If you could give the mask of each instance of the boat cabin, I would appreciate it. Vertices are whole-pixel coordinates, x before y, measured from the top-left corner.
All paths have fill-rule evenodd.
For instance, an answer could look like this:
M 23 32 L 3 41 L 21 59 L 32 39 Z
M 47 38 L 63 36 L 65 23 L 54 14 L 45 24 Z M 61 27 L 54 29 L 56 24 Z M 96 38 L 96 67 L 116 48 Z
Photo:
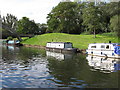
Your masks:
M 103 49 L 110 50 L 114 50 L 114 45 L 109 43 L 96 43 L 92 44 L 89 44 L 88 49 L 96 49 L 94 50 L 101 49 L 99 50 Z
M 72 43 L 68 42 L 48 42 L 46 46 L 48 48 L 55 48 L 62 49 L 69 48 L 73 48 L 73 47 Z
M 9 40 L 8 39 L 7 44 L 16 44 L 21 42 L 18 40 Z
M 86 50 L 88 54 L 97 55 L 110 57 L 114 57 L 118 58 L 119 57 L 120 59 L 120 44 L 116 43 L 91 43 L 93 44 L 89 44 L 88 49 Z

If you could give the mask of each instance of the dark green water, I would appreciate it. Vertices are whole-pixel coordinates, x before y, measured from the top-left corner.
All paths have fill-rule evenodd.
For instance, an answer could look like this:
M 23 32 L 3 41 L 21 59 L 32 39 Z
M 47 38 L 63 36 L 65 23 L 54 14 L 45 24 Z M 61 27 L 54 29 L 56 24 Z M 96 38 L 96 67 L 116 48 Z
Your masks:
M 120 69 L 120 65 L 119 61 L 115 61 L 114 59 L 105 59 L 98 57 L 93 57 L 81 54 L 66 54 L 58 53 L 46 51 L 42 49 L 32 48 L 20 47 L 16 47 L 8 46 L 10 47 L 2 46 L 0 48 L 2 51 L 1 53 L 2 57 L 0 60 L 0 72 L 1 76 L 0 83 L 1 83 L 0 87 L 3 88 L 118 88 L 119 80 Z

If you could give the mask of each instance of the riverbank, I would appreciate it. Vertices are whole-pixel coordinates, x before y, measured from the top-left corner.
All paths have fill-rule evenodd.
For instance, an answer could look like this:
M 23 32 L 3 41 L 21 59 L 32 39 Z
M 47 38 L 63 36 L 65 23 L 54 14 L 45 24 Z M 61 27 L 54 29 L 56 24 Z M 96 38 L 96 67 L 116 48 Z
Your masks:
M 87 48 L 90 42 L 91 43 L 108 43 L 110 41 L 113 43 L 118 43 L 118 38 L 114 36 L 112 36 L 108 34 L 102 34 L 96 35 L 96 37 L 95 39 L 93 35 L 75 35 L 60 33 L 47 33 L 49 34 L 37 35 L 35 37 L 31 38 L 29 38 L 21 42 L 23 44 L 27 46 L 28 44 L 28 46 L 39 47 L 37 48 L 42 47 L 42 48 L 45 47 L 47 42 L 69 42 L 73 43 L 73 47 L 77 48 L 81 50 L 83 50 L 87 49 Z
M 32 47 L 37 48 L 46 49 L 46 47 L 44 46 L 36 45 L 24 44 L 23 45 L 23 46 L 28 47 Z
M 23 44 L 23 46 L 28 47 L 37 48 L 42 49 L 46 49 L 46 47 L 44 46 L 36 45 L 32 45 L 28 44 L 30 45 L 26 44 Z M 77 48 L 77 53 L 86 53 L 86 49 L 81 49 Z

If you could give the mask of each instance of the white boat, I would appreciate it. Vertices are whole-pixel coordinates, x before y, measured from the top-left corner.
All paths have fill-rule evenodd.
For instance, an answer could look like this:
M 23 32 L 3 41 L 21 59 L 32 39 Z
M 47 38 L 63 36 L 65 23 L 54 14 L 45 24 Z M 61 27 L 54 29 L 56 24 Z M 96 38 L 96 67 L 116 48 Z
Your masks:
M 72 52 L 77 52 L 77 48 L 73 48 L 73 47 L 72 43 L 68 42 L 48 42 L 46 45 L 46 50 L 53 51 L 65 52 L 69 52 L 67 51 Z
M 110 58 L 120 58 L 120 44 L 116 43 L 91 43 L 93 44 L 89 44 L 87 51 L 86 49 L 87 54 L 91 55 L 102 56 Z

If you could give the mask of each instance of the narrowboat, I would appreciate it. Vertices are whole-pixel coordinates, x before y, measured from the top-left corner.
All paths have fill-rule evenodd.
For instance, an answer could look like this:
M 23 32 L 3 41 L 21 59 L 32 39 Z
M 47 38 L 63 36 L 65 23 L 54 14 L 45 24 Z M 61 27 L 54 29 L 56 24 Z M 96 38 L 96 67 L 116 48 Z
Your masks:
M 46 46 L 46 50 L 52 51 L 65 52 L 77 52 L 77 48 L 73 48 L 73 46 L 71 42 L 47 42 Z
M 88 49 L 87 48 L 86 53 L 90 55 L 103 56 L 110 58 L 120 58 L 120 44 L 118 43 L 91 43 L 93 44 L 89 44 Z

